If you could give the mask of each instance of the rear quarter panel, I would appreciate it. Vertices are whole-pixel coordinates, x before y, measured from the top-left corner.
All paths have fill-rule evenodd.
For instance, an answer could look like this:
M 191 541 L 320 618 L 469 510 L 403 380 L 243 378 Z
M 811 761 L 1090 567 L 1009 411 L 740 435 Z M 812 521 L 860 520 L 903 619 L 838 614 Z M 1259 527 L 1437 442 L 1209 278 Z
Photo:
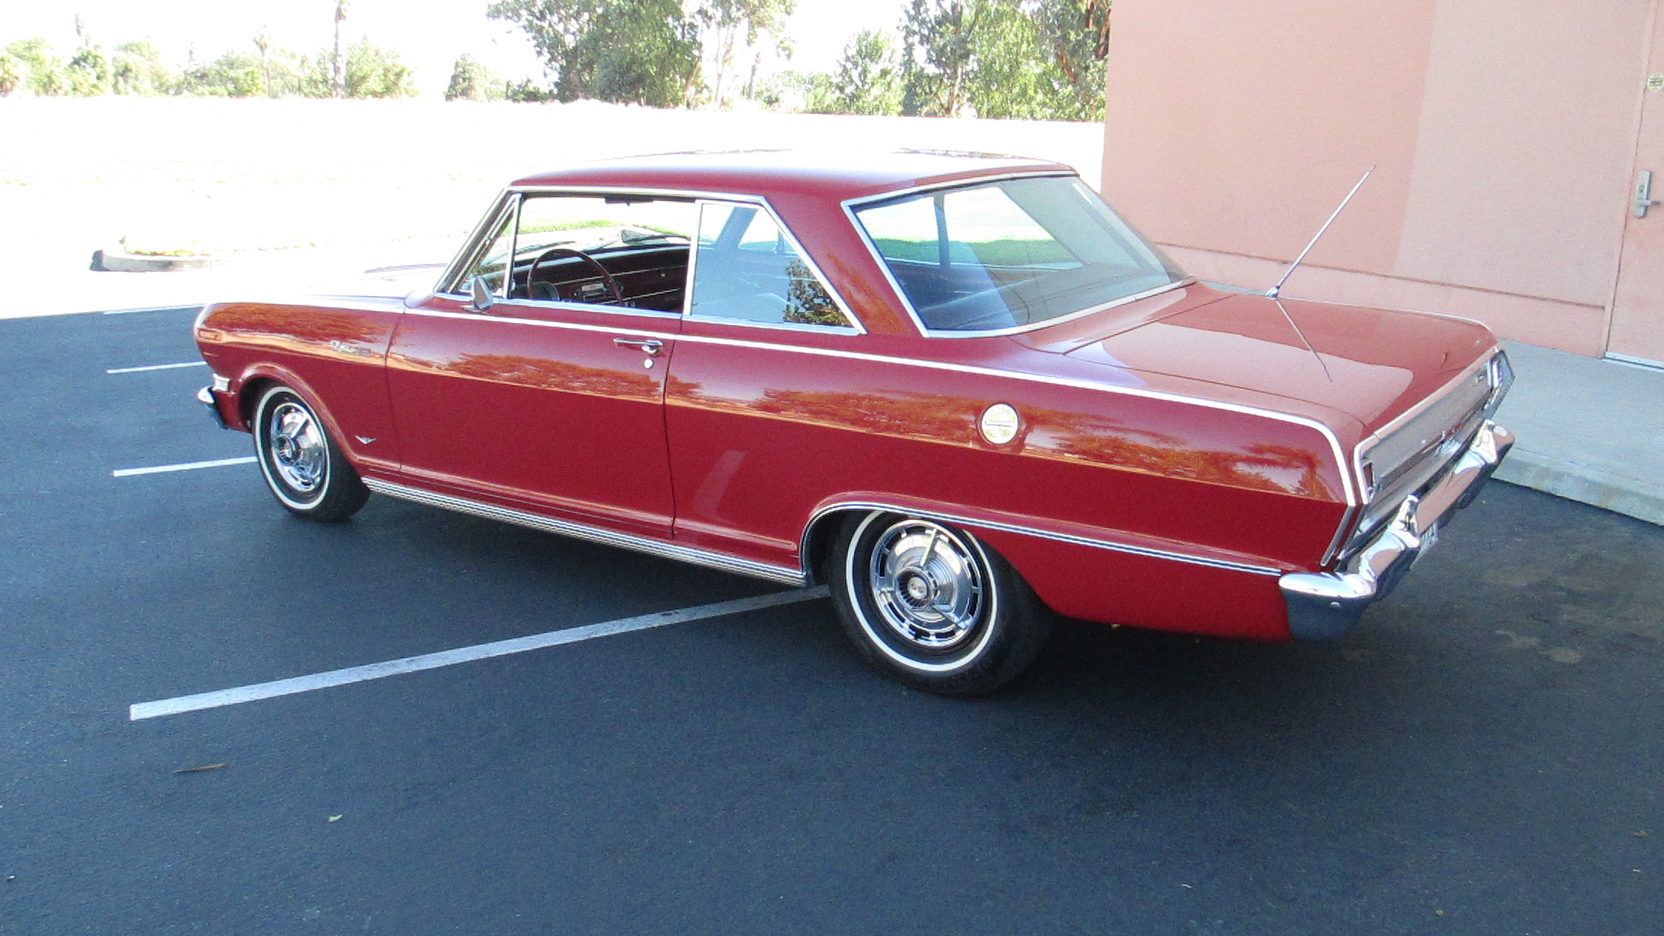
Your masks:
M 796 558 L 805 524 L 822 510 L 851 502 L 891 504 L 964 518 L 1010 559 L 1051 605 L 1069 615 L 1110 618 L 1103 575 L 1120 574 L 1140 588 L 1159 582 L 1217 588 L 1217 570 L 998 531 L 1012 526 L 1274 569 L 1315 567 L 1341 520 L 1346 498 L 1330 442 L 1315 428 L 1195 404 L 1050 382 L 1043 377 L 989 372 L 1020 368 L 1030 355 L 1002 339 L 939 340 L 868 335 L 737 334 L 716 324 L 688 322 L 671 371 L 666 414 L 677 494 L 677 539 L 770 562 Z M 987 443 L 976 428 L 982 411 L 997 401 L 1012 404 L 1024 420 L 1018 437 L 1006 446 Z M 1259 574 L 1271 587 L 1253 594 L 1275 597 L 1275 579 Z

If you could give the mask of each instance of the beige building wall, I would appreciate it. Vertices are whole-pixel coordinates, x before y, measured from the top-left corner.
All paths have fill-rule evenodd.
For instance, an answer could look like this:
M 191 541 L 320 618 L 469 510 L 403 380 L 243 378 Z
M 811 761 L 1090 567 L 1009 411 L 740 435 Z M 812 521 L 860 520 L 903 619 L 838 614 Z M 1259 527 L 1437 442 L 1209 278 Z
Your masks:
M 1110 51 L 1103 193 L 1199 277 L 1268 287 L 1365 169 L 1375 163 L 1378 172 L 1287 288 L 1288 295 L 1458 314 L 1481 319 L 1503 336 L 1592 355 L 1604 353 L 1629 195 L 1654 0 L 1117 0 Z

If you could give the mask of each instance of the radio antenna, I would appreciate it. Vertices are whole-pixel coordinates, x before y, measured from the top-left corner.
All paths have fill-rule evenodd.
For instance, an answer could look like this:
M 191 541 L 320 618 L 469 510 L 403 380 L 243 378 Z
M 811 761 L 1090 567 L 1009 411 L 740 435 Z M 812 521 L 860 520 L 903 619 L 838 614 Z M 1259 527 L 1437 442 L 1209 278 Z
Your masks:
M 1373 173 L 1376 167 L 1372 165 L 1364 174 L 1325 222 L 1305 248 L 1293 262 L 1276 284 L 1265 294 L 1269 299 L 1279 299 L 1283 287 L 1297 269 Z

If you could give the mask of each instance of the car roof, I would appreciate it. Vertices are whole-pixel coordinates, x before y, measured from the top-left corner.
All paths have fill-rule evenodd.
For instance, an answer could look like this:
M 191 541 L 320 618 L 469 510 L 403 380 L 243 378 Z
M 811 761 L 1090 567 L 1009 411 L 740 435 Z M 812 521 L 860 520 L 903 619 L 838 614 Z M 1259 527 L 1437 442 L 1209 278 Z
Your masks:
M 987 176 L 1040 172 L 1074 173 L 1072 166 L 1044 160 L 981 153 L 909 149 L 866 153 L 827 149 L 814 151 L 764 150 L 704 151 L 634 156 L 586 163 L 521 178 L 512 184 L 517 187 L 562 186 L 618 187 L 761 196 L 808 195 L 843 200 Z

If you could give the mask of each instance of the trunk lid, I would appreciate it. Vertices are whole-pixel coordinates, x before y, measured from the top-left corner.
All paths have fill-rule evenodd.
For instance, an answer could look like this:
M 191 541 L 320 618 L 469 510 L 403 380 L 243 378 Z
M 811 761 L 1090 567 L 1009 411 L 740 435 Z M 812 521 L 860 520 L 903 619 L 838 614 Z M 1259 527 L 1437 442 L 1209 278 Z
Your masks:
M 1326 407 L 1355 417 L 1369 433 L 1442 388 L 1493 346 L 1495 337 L 1481 325 L 1459 319 L 1235 293 L 1197 285 L 1132 304 L 1015 336 L 1016 341 L 1036 350 L 1066 355 L 1072 360 L 1208 383 Z

